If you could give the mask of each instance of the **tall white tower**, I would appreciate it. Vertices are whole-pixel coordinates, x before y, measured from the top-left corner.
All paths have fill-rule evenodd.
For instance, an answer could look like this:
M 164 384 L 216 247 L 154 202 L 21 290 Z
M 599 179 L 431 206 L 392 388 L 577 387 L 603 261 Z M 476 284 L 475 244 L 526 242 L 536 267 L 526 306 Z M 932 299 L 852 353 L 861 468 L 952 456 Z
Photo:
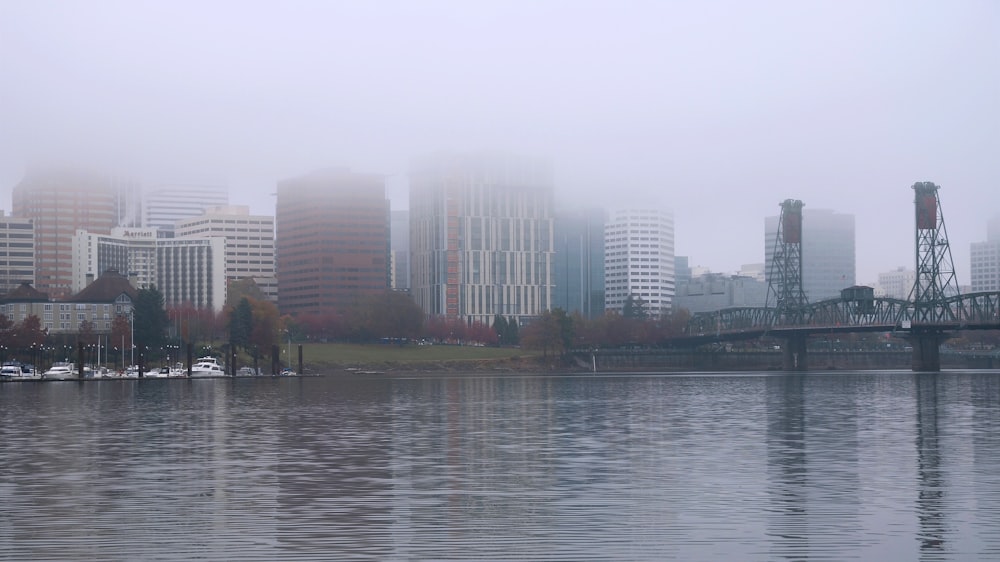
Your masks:
M 653 209 L 620 209 L 611 213 L 609 221 L 605 227 L 605 309 L 622 311 L 629 296 L 635 301 L 641 299 L 646 313 L 654 317 L 670 312 L 675 289 L 674 254 L 674 223 L 672 212 Z

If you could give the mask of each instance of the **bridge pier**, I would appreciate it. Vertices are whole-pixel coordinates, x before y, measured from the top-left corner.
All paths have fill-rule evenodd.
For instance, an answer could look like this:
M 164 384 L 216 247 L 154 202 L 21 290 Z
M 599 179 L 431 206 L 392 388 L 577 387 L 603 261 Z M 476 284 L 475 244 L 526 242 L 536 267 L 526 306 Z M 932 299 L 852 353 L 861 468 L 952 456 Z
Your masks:
M 807 370 L 807 356 L 806 345 L 808 337 L 804 334 L 790 335 L 784 340 L 783 353 L 783 371 L 803 371 Z
M 911 333 L 907 338 L 913 348 L 912 355 L 912 362 L 911 367 L 913 371 L 924 372 L 937 372 L 941 370 L 939 347 L 949 337 L 941 331 L 923 331 Z

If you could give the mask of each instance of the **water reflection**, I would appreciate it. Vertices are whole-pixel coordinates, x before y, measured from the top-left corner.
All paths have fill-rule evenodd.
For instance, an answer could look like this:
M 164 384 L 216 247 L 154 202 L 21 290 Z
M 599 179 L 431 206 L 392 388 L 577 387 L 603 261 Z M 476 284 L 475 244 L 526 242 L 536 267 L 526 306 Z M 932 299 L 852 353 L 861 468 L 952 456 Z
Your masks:
M 916 429 L 917 471 L 919 482 L 917 501 L 917 516 L 920 523 L 919 541 L 922 558 L 934 559 L 945 551 L 945 535 L 943 510 L 944 494 L 938 434 L 938 392 L 939 376 L 935 374 L 915 374 L 916 402 Z
M 368 559 L 804 559 L 979 559 L 1000 557 L 1000 376 L 981 372 L 931 375 L 876 373 L 536 377 L 515 376 L 119 381 L 0 384 L 0 559 Z

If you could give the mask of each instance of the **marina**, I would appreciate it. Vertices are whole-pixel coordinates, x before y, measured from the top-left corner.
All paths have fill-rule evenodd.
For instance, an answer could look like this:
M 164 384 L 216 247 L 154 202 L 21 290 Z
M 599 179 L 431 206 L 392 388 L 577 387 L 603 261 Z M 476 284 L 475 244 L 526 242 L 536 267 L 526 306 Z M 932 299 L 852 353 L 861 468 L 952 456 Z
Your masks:
M 19 365 L 5 364 L 0 369 L 0 382 L 36 382 L 122 380 L 177 378 L 236 378 L 259 377 L 288 377 L 300 375 L 289 368 L 284 368 L 274 375 L 267 373 L 263 370 L 247 366 L 241 367 L 231 374 L 213 358 L 202 357 L 192 366 L 190 376 L 186 367 L 179 363 L 169 366 L 156 367 L 140 373 L 139 366 L 130 366 L 123 370 L 114 370 L 102 367 L 83 366 L 82 375 L 73 363 L 63 362 L 55 363 L 48 369 L 40 373 L 32 367 L 23 368 Z

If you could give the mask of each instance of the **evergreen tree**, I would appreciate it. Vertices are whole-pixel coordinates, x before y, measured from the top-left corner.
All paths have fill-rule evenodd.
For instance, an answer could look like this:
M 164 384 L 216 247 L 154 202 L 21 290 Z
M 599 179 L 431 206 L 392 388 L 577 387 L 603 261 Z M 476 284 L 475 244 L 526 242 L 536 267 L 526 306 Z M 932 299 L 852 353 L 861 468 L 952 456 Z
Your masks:
M 557 325 L 562 347 L 564 353 L 573 347 L 575 334 L 574 321 L 572 317 L 567 314 L 565 310 L 558 307 L 551 310 L 551 314 Z
M 133 305 L 133 325 L 135 341 L 138 353 L 147 350 L 146 355 L 158 353 L 166 341 L 166 332 L 170 321 L 164 306 L 164 298 L 162 294 L 154 285 L 149 288 L 138 290 L 136 299 Z
M 497 335 L 498 340 L 501 345 L 507 345 L 506 337 L 508 329 L 507 322 L 503 316 L 496 314 L 494 320 L 492 328 Z
M 240 299 L 237 305 L 231 312 L 229 322 L 229 336 L 230 342 L 235 348 L 240 349 L 248 350 L 249 348 L 254 327 L 253 309 L 248 298 L 245 297 Z
M 645 319 L 647 316 L 646 303 L 639 297 L 629 294 L 626 299 L 623 305 L 622 316 L 629 319 Z
M 507 331 L 506 340 L 508 345 L 518 345 L 520 341 L 519 328 L 517 321 L 514 317 L 507 318 Z

